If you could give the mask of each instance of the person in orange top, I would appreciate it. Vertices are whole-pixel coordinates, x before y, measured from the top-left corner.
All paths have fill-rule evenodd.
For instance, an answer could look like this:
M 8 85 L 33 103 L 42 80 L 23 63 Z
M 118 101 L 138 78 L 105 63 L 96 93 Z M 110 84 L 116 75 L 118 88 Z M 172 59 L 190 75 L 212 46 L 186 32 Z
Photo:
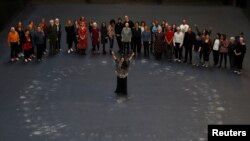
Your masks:
M 19 60 L 18 56 L 18 52 L 19 42 L 20 41 L 18 32 L 16 31 L 14 27 L 11 27 L 10 31 L 8 35 L 8 40 L 7 38 L 8 45 L 11 49 L 11 60 L 12 62 L 16 60 L 17 61 Z

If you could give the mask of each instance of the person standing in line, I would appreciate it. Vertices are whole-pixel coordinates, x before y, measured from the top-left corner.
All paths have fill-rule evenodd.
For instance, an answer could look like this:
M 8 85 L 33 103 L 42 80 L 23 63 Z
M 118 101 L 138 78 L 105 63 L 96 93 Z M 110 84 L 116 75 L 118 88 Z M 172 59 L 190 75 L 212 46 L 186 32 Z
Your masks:
M 153 41 L 154 35 L 156 31 L 156 28 L 155 21 L 152 21 L 151 24 L 150 28 L 151 36 L 151 41 Z M 153 51 L 154 47 L 153 43 L 151 43 L 150 46 L 150 51 L 153 55 L 154 51 L 154 49 Z
M 68 19 L 66 26 L 65 25 L 66 37 L 66 42 L 68 45 L 68 51 L 67 51 L 69 55 L 72 51 L 73 53 L 73 47 L 72 49 L 73 43 L 76 37 L 76 35 L 75 30 L 76 32 L 75 27 L 70 19 L 69 21 Z
M 230 39 L 228 47 L 228 53 L 230 68 L 230 70 L 233 70 L 234 66 L 235 57 L 234 56 L 234 51 L 236 47 L 235 38 L 236 37 L 230 37 Z
M 173 43 L 174 33 L 171 26 L 169 26 L 168 25 L 167 30 L 165 33 L 166 48 L 166 52 L 167 58 L 169 61 L 172 61 L 173 51 Z
M 116 72 L 115 70 L 117 77 L 117 84 L 115 92 L 118 96 L 126 96 L 128 95 L 127 86 L 127 81 L 129 65 L 134 55 L 134 53 L 132 53 L 128 60 L 122 55 L 119 60 L 117 57 L 116 57 L 114 52 L 112 50 L 113 59 L 115 60 L 116 64 Z
M 39 25 L 42 29 L 44 33 L 45 37 L 44 35 L 44 48 L 43 51 L 45 55 L 47 51 L 47 28 L 48 28 L 45 18 L 42 18 L 39 24 Z
M 24 62 L 27 63 L 30 61 L 32 61 L 31 57 L 32 51 L 32 38 L 30 32 L 30 30 L 26 30 L 25 33 L 25 43 L 23 44 L 24 56 Z
M 212 47 L 212 42 L 210 37 L 208 33 L 205 37 L 205 38 L 202 44 L 203 58 L 204 62 L 203 67 L 206 67 L 206 69 L 209 65 L 209 57 Z
M 145 29 L 146 24 L 145 21 L 141 21 L 140 24 L 139 29 L 140 27 L 141 31 L 142 33 Z
M 129 23 L 129 27 L 132 31 L 134 27 L 134 22 L 131 20 L 130 19 L 128 15 L 125 15 L 124 17 L 125 19 L 124 24 L 125 26 L 125 23 Z
M 87 28 L 85 23 L 83 21 L 82 23 L 81 21 L 80 26 L 78 30 L 78 50 L 80 54 L 86 55 L 87 41 Z
M 122 40 L 121 34 L 124 26 L 122 23 L 122 19 L 120 18 L 118 18 L 118 21 L 115 26 L 115 30 L 116 38 L 119 49 L 118 53 L 119 51 L 120 54 L 125 52 L 123 52 L 124 48 L 123 50 L 123 45 L 121 40 Z
M 181 62 L 182 56 L 182 47 L 184 38 L 184 34 L 185 33 L 181 32 L 180 27 L 177 27 L 177 30 L 174 34 L 173 42 L 174 46 L 175 54 L 175 61 L 180 62 Z
M 101 36 L 100 31 L 96 22 L 93 22 L 93 27 L 91 33 L 92 48 L 92 53 L 95 54 L 99 54 L 100 53 L 99 49 L 101 48 L 99 48 L 100 40 Z
M 113 18 L 111 21 L 110 19 L 110 24 L 108 28 L 108 37 L 110 46 L 110 50 L 109 51 L 110 55 L 112 55 L 113 46 L 114 46 L 115 30 L 115 21 Z
M 32 46 L 30 53 L 31 51 L 31 57 L 32 59 L 36 57 L 35 54 L 35 49 L 36 45 L 35 44 L 34 35 L 36 31 L 37 25 L 36 27 L 33 21 L 28 25 L 28 28 L 27 28 L 29 31 L 29 35 L 30 33 Z
M 108 41 L 108 30 L 105 22 L 102 22 L 100 30 L 101 34 L 101 43 L 103 47 L 103 54 L 107 54 L 106 53 L 105 47 Z
M 236 47 L 234 51 L 235 57 L 235 66 L 236 68 L 234 72 L 238 74 L 241 74 L 242 73 L 242 69 L 244 57 L 246 52 L 246 45 L 243 37 L 240 37 L 239 39 L 239 43 Z
M 20 57 L 24 57 L 23 50 L 23 45 L 25 41 L 25 36 L 24 27 L 21 21 L 19 21 L 16 28 L 15 28 L 18 33 L 20 41 L 18 49 L 18 55 L 19 59 Z
M 163 31 L 162 33 L 162 28 L 160 27 L 158 27 L 157 31 L 154 36 L 154 47 L 156 60 L 161 60 L 163 51 L 164 50 L 165 38 Z
M 54 25 L 54 20 L 50 20 L 50 25 L 48 26 L 47 35 L 50 47 L 49 49 L 49 53 L 50 57 L 51 55 L 55 55 L 56 51 L 56 43 L 58 39 L 57 28 L 55 24 Z
M 220 42 L 220 35 L 221 37 L 220 33 L 217 33 L 216 37 L 213 42 L 213 56 L 214 66 L 217 66 L 218 65 L 219 57 Z
M 193 50 L 193 65 L 195 66 L 199 66 L 200 61 L 199 56 L 199 55 L 201 51 L 202 41 L 200 36 L 198 35 L 196 35 L 196 39 L 192 50 Z
M 8 46 L 9 46 L 11 50 L 11 54 L 10 58 L 11 62 L 17 61 L 19 60 L 18 55 L 18 47 L 20 43 L 20 40 L 18 32 L 16 31 L 14 27 L 11 27 L 10 32 L 8 34 L 8 40 L 7 38 Z
M 144 31 L 142 33 L 142 39 L 144 50 L 144 57 L 149 57 L 149 46 L 151 43 L 151 33 L 149 28 L 147 27 L 149 26 L 145 26 L 144 29 Z
M 220 58 L 220 60 L 219 69 L 222 65 L 223 57 L 224 59 L 224 66 L 226 69 L 227 65 L 227 60 L 228 46 L 228 40 L 226 39 L 226 35 L 224 34 L 221 35 L 220 46 L 219 52 Z
M 140 27 L 139 26 L 139 22 L 136 22 L 135 25 L 133 32 L 132 39 L 133 37 L 133 52 L 134 52 L 136 56 L 141 54 L 141 32 L 142 34 Z
M 78 33 L 80 26 L 80 22 L 79 24 L 77 20 L 75 20 L 74 23 L 75 31 L 75 35 L 74 40 L 73 40 L 76 52 L 78 52 L 78 45 L 79 33 L 78 35 L 79 31 Z M 86 23 L 86 25 L 87 25 L 87 24 Z
M 58 18 L 55 19 L 55 23 L 57 34 L 56 47 L 56 51 L 59 52 L 61 51 L 61 34 L 62 36 L 61 26 L 60 22 Z
M 41 27 L 39 26 L 38 25 L 37 30 L 34 35 L 34 38 L 37 50 L 37 61 L 40 61 L 38 62 L 42 61 L 42 57 L 44 50 L 44 39 L 45 39 L 44 37 L 45 35 Z
M 132 35 L 132 31 L 130 27 L 129 28 L 129 23 L 125 23 L 125 27 L 123 29 L 121 34 L 123 45 L 123 53 L 125 54 L 129 54 L 129 48 L 131 44 Z
M 191 27 L 189 27 L 187 32 L 185 32 L 184 39 L 185 55 L 185 57 L 184 64 L 185 62 L 186 64 L 188 60 L 188 55 L 189 57 L 189 62 L 188 62 L 190 64 L 192 64 L 192 50 L 195 42 L 196 36 L 194 32 L 193 32 Z
M 184 35 L 187 31 L 188 33 L 189 25 L 187 24 L 187 20 L 185 19 L 183 19 L 182 22 L 183 23 L 179 26 L 182 33 L 183 31 Z

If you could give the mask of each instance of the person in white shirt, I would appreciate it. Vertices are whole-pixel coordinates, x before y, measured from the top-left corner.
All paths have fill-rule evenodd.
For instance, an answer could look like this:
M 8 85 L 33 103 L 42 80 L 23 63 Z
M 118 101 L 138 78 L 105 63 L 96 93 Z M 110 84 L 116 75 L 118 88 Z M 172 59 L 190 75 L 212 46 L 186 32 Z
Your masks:
M 218 65 L 219 57 L 219 53 L 220 39 L 221 34 L 219 33 L 217 33 L 215 40 L 214 38 L 213 47 L 213 56 L 214 66 L 217 66 Z
M 184 33 L 188 31 L 189 27 L 188 23 L 187 25 L 187 21 L 188 20 L 184 19 L 183 18 L 182 23 L 180 26 L 181 33 L 182 31 Z
M 177 30 L 174 35 L 173 41 L 175 53 L 175 61 L 181 62 L 182 56 L 182 48 L 184 37 L 183 31 L 182 33 L 180 27 L 177 27 Z

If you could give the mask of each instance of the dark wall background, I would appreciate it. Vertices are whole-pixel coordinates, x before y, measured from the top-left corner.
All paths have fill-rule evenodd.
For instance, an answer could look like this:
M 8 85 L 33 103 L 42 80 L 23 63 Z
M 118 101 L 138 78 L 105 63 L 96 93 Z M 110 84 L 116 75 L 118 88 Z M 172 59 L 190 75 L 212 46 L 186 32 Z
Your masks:
M 12 18 L 14 16 L 24 8 L 26 4 L 31 3 L 29 2 L 36 3 L 60 3 L 65 2 L 72 3 L 76 2 L 77 3 L 129 3 L 133 2 L 140 3 L 144 3 L 165 4 L 172 3 L 181 4 L 203 4 L 208 5 L 206 4 L 226 5 L 231 5 L 239 7 L 241 7 L 248 17 L 250 18 L 250 1 L 246 0 L 1 0 L 0 3 L 0 32 L 5 26 Z
M 25 6 L 30 0 L 1 0 L 0 3 L 0 30 L 2 30 L 7 23 L 11 20 L 11 18 L 24 8 Z

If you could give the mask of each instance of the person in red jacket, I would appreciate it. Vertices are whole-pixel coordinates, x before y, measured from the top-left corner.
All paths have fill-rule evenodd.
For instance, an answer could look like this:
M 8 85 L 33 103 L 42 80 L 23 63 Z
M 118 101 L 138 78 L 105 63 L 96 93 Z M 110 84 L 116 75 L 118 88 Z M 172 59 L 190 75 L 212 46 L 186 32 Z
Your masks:
M 32 43 L 31 36 L 29 30 L 26 30 L 25 33 L 25 41 L 23 45 L 24 55 L 24 60 L 27 64 L 28 61 L 31 61 L 31 57 L 30 59 L 32 48 Z

